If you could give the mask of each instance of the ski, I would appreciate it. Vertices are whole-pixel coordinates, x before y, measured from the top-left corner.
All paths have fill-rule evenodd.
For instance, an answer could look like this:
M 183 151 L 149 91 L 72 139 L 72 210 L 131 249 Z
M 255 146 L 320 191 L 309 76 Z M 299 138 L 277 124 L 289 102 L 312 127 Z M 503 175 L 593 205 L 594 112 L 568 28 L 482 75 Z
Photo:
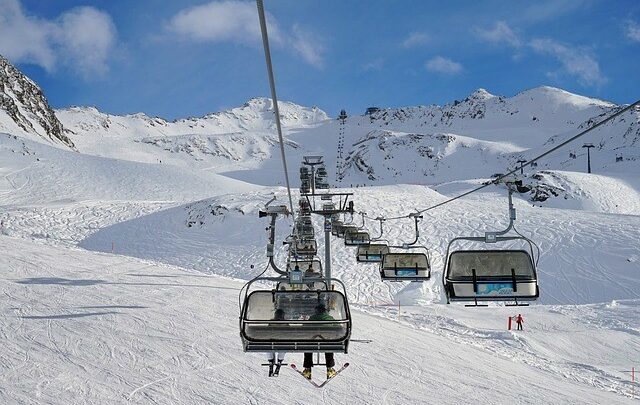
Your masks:
M 283 362 L 279 361 L 276 364 L 275 369 L 272 374 L 272 377 L 278 377 L 279 375 L 280 370 Z
M 272 363 L 265 363 L 260 365 L 263 366 L 268 366 L 269 370 L 268 377 L 277 377 L 279 376 L 279 372 L 282 365 L 287 365 L 287 363 L 278 362 L 274 364 Z
M 303 374 L 296 366 L 293 362 L 290 366 L 295 371 L 299 374 L 316 388 L 322 388 L 330 381 L 343 371 L 349 366 L 349 363 L 345 363 L 340 369 L 336 370 L 336 374 L 332 377 L 327 379 L 323 382 L 319 384 L 311 379 L 307 379 Z
M 319 384 L 310 379 L 307 379 L 303 374 L 296 366 L 296 365 L 292 363 L 290 365 L 293 370 L 299 374 L 306 380 L 315 387 L 318 388 L 320 388 Z
M 319 388 L 321 388 L 323 387 L 333 379 L 336 377 L 349 366 L 349 363 L 345 363 L 340 369 L 336 370 L 336 374 L 332 377 L 327 379 L 321 384 L 320 383 Z

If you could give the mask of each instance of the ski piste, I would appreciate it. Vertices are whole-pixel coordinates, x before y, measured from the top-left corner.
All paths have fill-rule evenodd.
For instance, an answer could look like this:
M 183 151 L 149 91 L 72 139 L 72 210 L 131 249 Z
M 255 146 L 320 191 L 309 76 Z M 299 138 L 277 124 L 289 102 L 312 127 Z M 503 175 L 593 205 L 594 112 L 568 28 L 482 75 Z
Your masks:
M 349 363 L 345 363 L 342 367 L 337 370 L 336 369 L 336 374 L 332 377 L 327 379 L 323 382 L 319 384 L 311 379 L 307 379 L 303 374 L 296 366 L 293 362 L 290 366 L 295 371 L 299 374 L 316 388 L 322 388 L 330 381 L 336 377 L 349 366 Z

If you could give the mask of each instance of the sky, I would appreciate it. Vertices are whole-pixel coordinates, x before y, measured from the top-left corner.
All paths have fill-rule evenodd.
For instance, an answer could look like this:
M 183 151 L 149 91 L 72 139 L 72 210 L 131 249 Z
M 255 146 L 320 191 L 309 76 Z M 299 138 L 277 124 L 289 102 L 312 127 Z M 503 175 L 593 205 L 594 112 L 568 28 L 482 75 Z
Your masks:
M 343 107 L 348 113 L 361 114 L 368 106 L 393 107 L 449 103 L 464 98 L 479 87 L 494 94 L 510 96 L 527 89 L 543 85 L 559 87 L 572 92 L 625 104 L 640 98 L 640 1 L 634 0 L 515 0 L 511 1 L 349 0 L 265 0 L 274 67 L 279 99 L 321 108 L 334 117 Z M 0 0 L 0 53 L 38 83 L 54 108 L 85 104 L 113 114 L 144 113 L 169 119 L 197 116 L 238 106 L 251 98 L 270 96 L 255 1 L 166 0 Z

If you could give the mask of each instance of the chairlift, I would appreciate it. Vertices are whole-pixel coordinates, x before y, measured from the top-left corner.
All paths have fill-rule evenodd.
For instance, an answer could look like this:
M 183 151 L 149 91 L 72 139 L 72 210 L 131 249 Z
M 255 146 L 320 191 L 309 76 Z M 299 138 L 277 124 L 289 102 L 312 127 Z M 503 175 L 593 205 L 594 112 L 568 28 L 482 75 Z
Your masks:
M 355 230 L 357 231 L 353 231 L 345 232 L 344 240 L 345 246 L 349 246 L 368 245 L 370 242 L 370 237 L 368 232 Z
M 303 239 L 309 239 L 310 236 L 312 240 L 315 234 L 315 229 L 311 226 L 301 225 L 297 227 L 298 235 L 299 236 Z
M 515 235 L 508 235 L 509 231 L 513 229 L 513 223 L 516 218 L 516 214 L 512 202 L 512 191 L 509 186 L 509 201 L 510 223 L 506 230 L 498 232 L 486 232 L 484 237 L 457 237 L 451 240 L 447 248 L 445 266 L 443 273 L 443 283 L 448 303 L 456 301 L 474 301 L 469 306 L 479 306 L 478 301 L 506 301 L 515 303 L 510 305 L 529 305 L 521 301 L 535 301 L 539 296 L 539 290 L 534 249 L 534 243 L 529 239 L 519 234 Z M 517 249 L 511 248 L 474 250 L 454 249 L 454 245 L 461 241 L 471 242 L 486 245 L 510 243 L 511 245 L 519 243 L 523 245 L 525 249 Z
M 300 258 L 301 257 L 314 257 L 317 253 L 317 242 L 312 239 L 310 240 L 298 239 L 295 244 L 295 247 L 292 251 L 296 257 Z
M 421 282 L 430 279 L 431 275 L 431 267 L 428 248 L 417 244 L 420 235 L 419 230 L 419 220 L 423 218 L 420 214 L 411 214 L 410 217 L 414 219 L 415 238 L 409 243 L 404 243 L 398 246 L 388 246 L 391 248 L 402 249 L 402 251 L 389 252 L 383 255 L 380 264 L 380 273 L 382 281 L 406 281 Z M 381 218 L 377 218 L 380 222 L 381 235 L 382 237 L 382 224 L 384 220 Z M 414 249 L 421 249 L 425 252 L 415 252 Z
M 351 331 L 351 318 L 344 285 L 340 280 L 330 279 L 331 284 L 340 286 L 342 291 L 330 289 L 324 284 L 324 289 L 304 291 L 280 289 L 250 291 L 253 284 L 258 281 L 276 281 L 280 283 L 287 283 L 287 278 L 256 278 L 245 285 L 245 293 L 240 315 L 240 333 L 244 352 L 324 352 L 347 353 Z M 319 309 L 323 307 L 333 320 L 309 320 Z M 276 318 L 276 310 L 280 315 Z
M 356 259 L 358 262 L 367 263 L 380 263 L 384 255 L 389 253 L 389 248 L 387 244 L 367 244 L 358 246 L 357 250 Z
M 407 252 L 390 252 L 383 255 L 380 268 L 380 273 L 382 281 L 421 281 L 428 280 L 431 276 L 431 269 L 428 257 L 425 253 Z
M 297 267 L 300 271 L 304 272 L 306 277 L 307 277 L 311 274 L 321 277 L 323 270 L 322 264 L 319 259 L 315 258 L 309 259 L 297 259 L 293 258 L 288 262 L 287 267 L 287 271 L 291 271 Z
M 341 237 L 345 237 L 345 235 L 347 232 L 356 231 L 358 230 L 358 227 L 351 225 L 344 225 L 338 229 L 337 234 L 336 236 Z

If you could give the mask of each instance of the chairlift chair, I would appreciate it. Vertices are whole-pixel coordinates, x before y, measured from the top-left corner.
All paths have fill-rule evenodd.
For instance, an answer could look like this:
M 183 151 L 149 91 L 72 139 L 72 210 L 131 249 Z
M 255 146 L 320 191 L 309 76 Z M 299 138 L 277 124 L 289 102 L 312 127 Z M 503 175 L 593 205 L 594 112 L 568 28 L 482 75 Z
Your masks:
M 381 263 L 384 255 L 389 253 L 389 248 L 387 244 L 373 244 L 369 244 L 363 245 L 358 246 L 357 250 L 356 259 L 358 262 L 365 263 Z
M 345 246 L 351 246 L 368 245 L 370 242 L 370 237 L 368 232 L 355 230 L 354 231 L 345 232 L 344 240 Z
M 340 226 L 338 230 L 336 236 L 345 238 L 344 237 L 347 232 L 356 231 L 358 230 L 358 227 L 351 225 L 343 225 L 341 228 Z
M 508 301 L 520 306 L 522 301 L 535 301 L 539 296 L 536 266 L 534 261 L 533 243 L 528 239 L 521 236 L 499 236 L 490 242 L 483 237 L 462 237 L 454 238 L 448 245 L 443 276 L 444 289 L 447 297 L 447 302 L 464 301 L 473 301 L 472 306 L 477 305 L 479 301 Z M 459 241 L 467 241 L 485 243 L 495 243 L 513 241 L 522 241 L 528 247 L 524 249 L 452 250 L 452 246 Z
M 497 232 L 486 232 L 483 237 L 458 237 L 451 240 L 447 248 L 443 273 L 443 283 L 448 303 L 455 301 L 474 301 L 470 306 L 478 306 L 478 301 L 505 301 L 516 302 L 512 305 L 529 305 L 521 301 L 535 301 L 539 296 L 539 289 L 537 280 L 536 261 L 532 260 L 534 256 L 534 243 L 529 239 L 516 232 L 517 236 L 509 234 L 516 219 L 516 211 L 512 203 L 513 185 L 517 186 L 517 182 L 511 183 L 507 182 L 509 209 L 509 225 L 505 230 Z M 468 250 L 451 248 L 459 241 L 480 243 L 485 246 L 503 243 L 520 243 L 526 247 L 522 249 L 505 248 L 501 249 Z
M 342 222 L 342 221 L 337 220 L 332 223 L 332 235 L 337 237 L 344 226 Z
M 304 257 L 314 257 L 317 253 L 317 242 L 314 240 L 310 240 L 298 239 L 294 249 L 292 251 L 295 255 L 295 256 L 299 258 Z
M 344 285 L 340 280 L 331 279 L 331 284 L 339 286 L 342 291 L 328 288 L 325 283 L 324 289 L 312 290 L 293 290 L 279 289 L 250 291 L 253 284 L 257 281 L 276 281 L 280 283 L 287 283 L 287 278 L 257 278 L 247 284 L 241 309 L 239 323 L 241 340 L 245 352 L 324 352 L 347 353 L 351 331 L 351 318 Z M 320 321 L 310 320 L 319 306 L 324 307 L 333 319 Z M 275 310 L 281 310 L 283 316 L 276 320 Z
M 428 257 L 425 253 L 411 252 L 391 252 L 383 255 L 380 267 L 380 273 L 382 281 L 413 281 L 418 282 L 428 280 L 431 276 L 431 269 Z

